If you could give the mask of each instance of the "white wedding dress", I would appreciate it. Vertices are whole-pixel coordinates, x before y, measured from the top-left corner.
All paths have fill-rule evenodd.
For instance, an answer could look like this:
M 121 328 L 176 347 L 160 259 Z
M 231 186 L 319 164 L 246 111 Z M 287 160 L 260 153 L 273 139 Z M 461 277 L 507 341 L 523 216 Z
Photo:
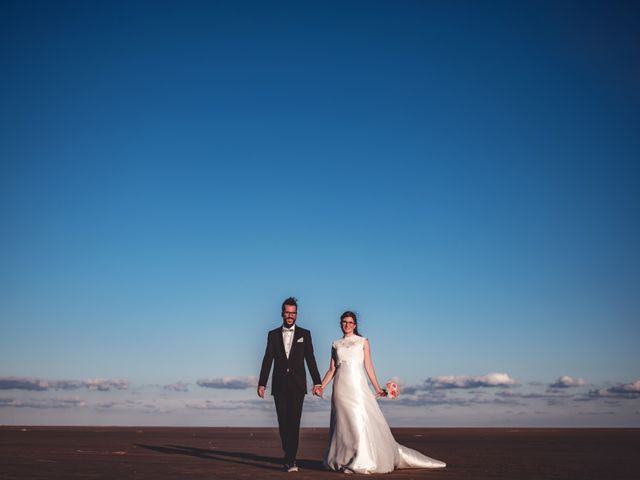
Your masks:
M 353 335 L 333 342 L 336 370 L 333 380 L 333 387 L 329 444 L 323 461 L 326 468 L 347 473 L 384 473 L 403 468 L 437 468 L 446 467 L 445 463 L 426 456 L 415 450 L 397 444 L 381 411 L 375 396 L 369 386 L 364 365 L 364 337 Z

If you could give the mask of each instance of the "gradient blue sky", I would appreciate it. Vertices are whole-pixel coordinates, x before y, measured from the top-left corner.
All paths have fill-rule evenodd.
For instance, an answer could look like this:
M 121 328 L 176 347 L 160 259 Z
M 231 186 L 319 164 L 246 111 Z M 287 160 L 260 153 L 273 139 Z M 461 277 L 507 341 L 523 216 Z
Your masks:
M 383 404 L 391 425 L 581 425 L 640 426 L 640 188 L 640 35 L 638 2 L 193 2 L 57 2 L 3 1 L 0 12 L 0 423 L 210 425 L 276 425 L 271 401 L 258 401 L 254 387 L 268 329 L 278 326 L 280 302 L 290 294 L 300 298 L 299 324 L 311 329 L 321 371 L 328 365 L 330 342 L 340 336 L 338 317 L 345 308 L 358 311 L 381 378 L 399 377 L 406 387 L 398 402 Z M 329 402 L 309 398 L 304 424 L 328 425 Z

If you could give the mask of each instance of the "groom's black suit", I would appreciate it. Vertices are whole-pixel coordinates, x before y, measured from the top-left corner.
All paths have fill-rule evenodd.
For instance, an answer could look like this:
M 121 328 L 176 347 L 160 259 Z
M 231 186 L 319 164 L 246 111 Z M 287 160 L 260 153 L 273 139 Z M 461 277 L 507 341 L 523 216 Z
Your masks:
M 298 446 L 300 420 L 301 416 L 304 397 L 307 392 L 305 360 L 315 386 L 321 384 L 321 380 L 314 355 L 310 331 L 296 325 L 289 355 L 287 359 L 283 340 L 282 327 L 271 330 L 268 334 L 267 344 L 259 377 L 259 386 L 266 386 L 272 363 L 274 363 L 271 392 L 274 397 L 277 413 L 282 446 L 285 453 L 285 463 L 290 465 L 295 462 Z

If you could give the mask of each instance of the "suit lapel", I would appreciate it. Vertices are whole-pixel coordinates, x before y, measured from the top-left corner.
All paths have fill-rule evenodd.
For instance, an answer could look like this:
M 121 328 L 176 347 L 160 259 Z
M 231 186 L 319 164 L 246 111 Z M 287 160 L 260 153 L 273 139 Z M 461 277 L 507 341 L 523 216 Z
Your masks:
M 277 339 L 276 341 L 279 346 L 280 351 L 283 358 L 286 359 L 286 353 L 284 345 L 283 337 L 282 328 L 279 328 L 276 334 Z

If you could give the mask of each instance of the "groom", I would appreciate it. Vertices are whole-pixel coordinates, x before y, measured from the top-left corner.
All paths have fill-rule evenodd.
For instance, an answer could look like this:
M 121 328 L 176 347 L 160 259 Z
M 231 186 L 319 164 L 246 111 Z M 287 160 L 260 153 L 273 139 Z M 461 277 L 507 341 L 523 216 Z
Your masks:
M 271 390 L 275 402 L 282 445 L 284 452 L 284 471 L 293 472 L 298 471 L 296 460 L 299 438 L 300 422 L 304 397 L 307 392 L 306 373 L 304 363 L 305 359 L 314 384 L 313 395 L 322 396 L 321 380 L 314 355 L 310 331 L 295 325 L 297 317 L 297 300 L 291 296 L 285 300 L 282 305 L 281 315 L 283 320 L 282 326 L 268 332 L 266 349 L 262 363 L 257 391 L 259 397 L 264 398 L 267 381 L 272 363 L 275 361 Z

